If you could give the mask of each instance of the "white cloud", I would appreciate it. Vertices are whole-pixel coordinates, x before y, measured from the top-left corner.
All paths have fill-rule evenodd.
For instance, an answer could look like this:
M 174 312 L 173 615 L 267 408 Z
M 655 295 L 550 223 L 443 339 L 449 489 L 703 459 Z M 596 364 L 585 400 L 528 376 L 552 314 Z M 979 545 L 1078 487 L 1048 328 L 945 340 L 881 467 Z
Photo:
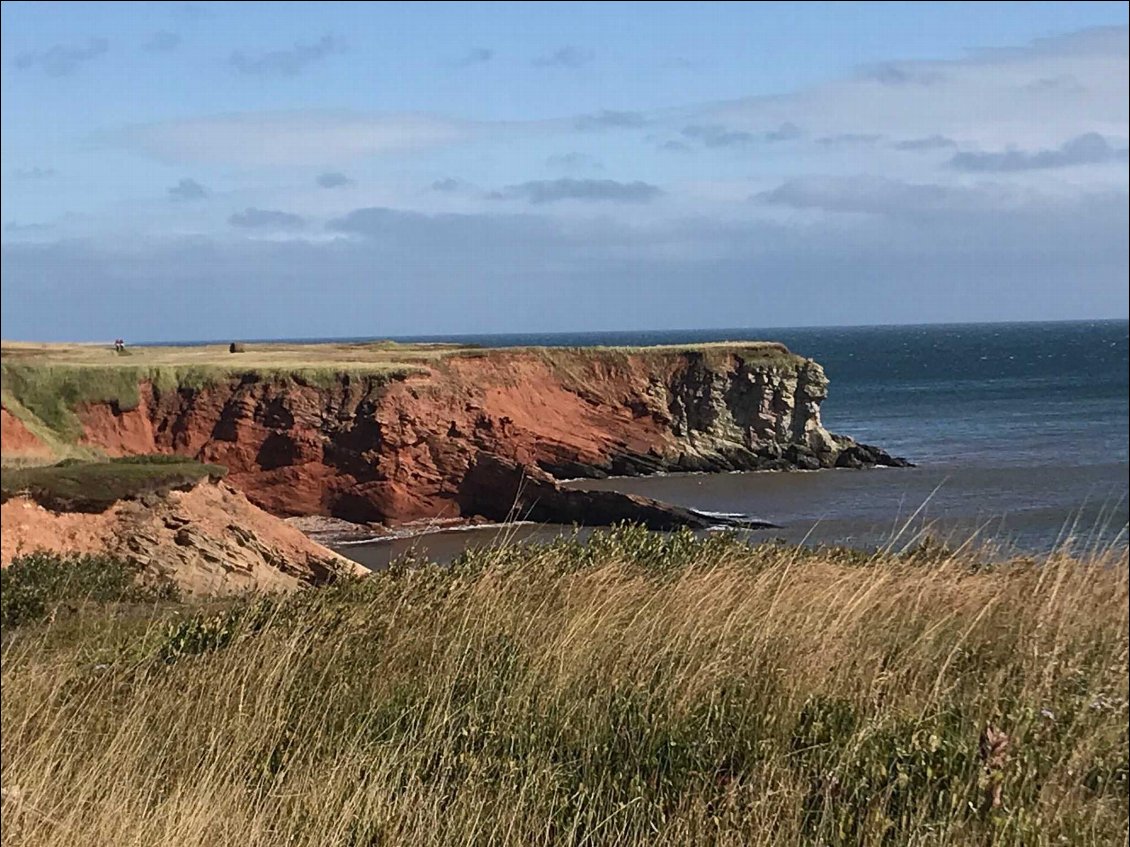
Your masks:
M 1127 28 L 1104 28 L 1039 41 L 1029 46 L 1005 50 L 978 51 L 956 61 L 898 62 L 788 96 L 748 98 L 704 109 L 701 122 L 713 121 L 734 132 L 758 132 L 768 124 L 790 121 L 805 127 L 816 136 L 880 133 L 891 137 L 913 139 L 937 135 L 990 149 L 1015 145 L 1026 148 L 1051 148 L 1091 131 L 1109 137 L 1125 137 L 1130 119 L 1130 97 Z M 1070 80 L 1070 84 L 1049 84 L 1048 80 Z
M 522 198 L 533 204 L 542 204 L 570 200 L 585 202 L 641 203 L 647 203 L 661 196 L 663 192 L 657 186 L 640 181 L 622 182 L 605 179 L 582 179 L 562 178 L 554 180 L 537 180 L 509 186 L 502 192 L 500 196 Z
M 39 69 L 50 76 L 65 76 L 73 73 L 83 65 L 105 54 L 109 48 L 109 40 L 99 37 L 91 37 L 81 44 L 57 44 L 45 49 L 21 52 L 15 59 L 14 67 L 21 70 Z
M 280 76 L 294 76 L 334 54 L 345 51 L 344 41 L 328 33 L 314 43 L 297 43 L 289 48 L 269 51 L 257 54 L 249 54 L 244 51 L 237 51 L 232 54 L 229 60 L 230 65 L 238 72 L 251 75 Z
M 574 139 L 595 129 L 648 127 L 650 134 L 641 143 L 641 162 L 660 148 L 696 149 L 704 154 L 741 153 L 744 148 L 754 158 L 773 140 L 772 165 L 778 176 L 828 170 L 828 163 L 847 163 L 852 168 L 909 176 L 937 166 L 937 150 L 949 147 L 949 154 L 1007 150 L 1053 150 L 1076 138 L 1094 133 L 1112 141 L 1130 136 L 1130 76 L 1125 27 L 1047 39 L 1023 48 L 976 52 L 961 61 L 889 63 L 792 94 L 672 108 L 650 112 L 605 110 L 543 121 L 472 122 L 424 114 L 372 114 L 315 110 L 217 115 L 131 128 L 121 136 L 130 144 L 166 161 L 225 165 L 338 166 L 369 156 L 455 147 L 457 155 L 510 156 L 515 144 L 538 138 Z M 656 174 L 618 173 L 608 170 L 614 179 L 655 179 Z M 697 158 L 664 159 L 678 169 Z M 505 181 L 520 182 L 537 174 L 511 174 Z M 861 143 L 883 137 L 891 143 Z M 467 178 L 488 181 L 473 173 Z
M 346 112 L 307 110 L 303 111 L 228 114 L 131 127 L 119 136 L 126 143 L 164 161 L 183 163 L 292 166 L 323 165 L 375 155 L 420 150 L 457 141 L 467 137 L 469 131 L 466 125 L 426 115 L 370 115 Z
M 961 152 L 954 155 L 949 162 L 950 166 L 962 170 L 974 172 L 1008 172 L 1051 169 L 1085 165 L 1104 164 L 1127 158 L 1127 149 L 1113 145 L 1098 133 L 1087 133 L 1065 142 L 1057 148 L 1028 151 L 1015 149 L 987 152 Z
M 973 213 L 993 210 L 1005 212 L 1039 204 L 1041 198 L 1029 191 L 994 183 L 971 186 L 947 186 L 929 183 L 911 183 L 878 176 L 861 175 L 853 177 L 806 177 L 789 180 L 771 190 L 759 193 L 753 198 L 756 202 L 799 209 L 814 209 L 831 212 L 902 216 L 944 213 Z

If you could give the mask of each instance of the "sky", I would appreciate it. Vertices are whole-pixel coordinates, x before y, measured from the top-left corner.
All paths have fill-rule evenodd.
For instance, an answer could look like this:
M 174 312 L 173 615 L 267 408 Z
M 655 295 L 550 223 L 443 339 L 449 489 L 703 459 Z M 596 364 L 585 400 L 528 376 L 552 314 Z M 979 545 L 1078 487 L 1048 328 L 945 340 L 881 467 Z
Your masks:
M 1126 318 L 1128 311 L 1128 5 L 1124 3 L 144 3 L 0 3 L 1 331 L 4 339 L 149 341 Z

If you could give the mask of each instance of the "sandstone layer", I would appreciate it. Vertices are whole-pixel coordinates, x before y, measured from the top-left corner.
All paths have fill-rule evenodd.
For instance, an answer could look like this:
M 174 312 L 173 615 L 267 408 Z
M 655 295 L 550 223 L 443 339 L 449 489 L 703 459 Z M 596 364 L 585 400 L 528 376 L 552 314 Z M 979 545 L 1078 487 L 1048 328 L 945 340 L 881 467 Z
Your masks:
M 341 575 L 365 573 L 365 569 L 310 540 L 298 530 L 251 504 L 243 494 L 222 482 L 203 482 L 186 491 L 170 491 L 162 495 L 120 501 L 101 513 L 60 512 L 47 509 L 27 497 L 10 497 L 0 507 L 0 547 L 4 566 L 21 553 L 43 550 L 65 554 L 107 553 L 138 566 L 144 580 L 156 583 L 171 581 L 186 595 L 210 596 L 251 591 L 288 591 L 304 585 L 319 584 Z

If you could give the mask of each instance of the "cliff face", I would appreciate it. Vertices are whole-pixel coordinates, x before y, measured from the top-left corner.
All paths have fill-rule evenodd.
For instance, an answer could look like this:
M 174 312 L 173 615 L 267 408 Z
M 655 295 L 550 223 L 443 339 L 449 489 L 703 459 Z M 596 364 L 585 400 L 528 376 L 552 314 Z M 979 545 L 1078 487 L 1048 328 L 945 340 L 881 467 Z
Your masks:
M 440 359 L 425 373 L 388 381 L 345 375 L 316 386 L 289 379 L 265 379 L 252 374 L 219 380 L 203 388 L 164 390 L 142 384 L 140 405 L 128 411 L 106 402 L 79 407 L 83 443 L 114 453 L 176 452 L 229 467 L 228 479 L 257 505 L 282 515 L 328 514 L 354 521 L 399 521 L 503 512 L 515 501 L 515 490 L 483 493 L 480 475 L 468 474 L 483 456 L 528 469 L 546 485 L 556 478 L 643 474 L 669 470 L 785 469 L 901 463 L 881 451 L 826 432 L 819 417 L 828 382 L 820 366 L 773 344 L 694 351 L 658 348 L 629 352 L 606 350 L 497 350 Z

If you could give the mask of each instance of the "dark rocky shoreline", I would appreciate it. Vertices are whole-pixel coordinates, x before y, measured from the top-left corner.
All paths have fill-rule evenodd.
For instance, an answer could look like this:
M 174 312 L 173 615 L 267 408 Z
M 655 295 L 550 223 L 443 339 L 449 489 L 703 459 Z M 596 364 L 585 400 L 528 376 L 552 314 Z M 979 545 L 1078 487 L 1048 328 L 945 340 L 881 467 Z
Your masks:
M 477 514 L 494 521 L 519 520 L 568 525 L 605 526 L 623 522 L 637 523 L 657 531 L 681 528 L 706 529 L 720 526 L 747 529 L 778 529 L 775 523 L 738 516 L 705 514 L 692 509 L 644 497 L 611 491 L 564 488 L 558 480 L 573 472 L 572 479 L 604 479 L 615 476 L 634 477 L 666 472 L 710 472 L 816 470 L 833 468 L 856 469 L 875 467 L 913 467 L 912 463 L 873 446 L 860 444 L 844 436 L 831 436 L 840 450 L 821 455 L 798 443 L 781 450 L 751 451 L 694 462 L 673 464 L 657 461 L 625 459 L 612 463 L 611 472 L 597 466 L 574 463 L 553 468 L 559 473 L 553 475 L 545 468 L 526 466 L 493 454 L 481 452 L 464 477 L 459 493 L 459 505 L 465 514 Z

